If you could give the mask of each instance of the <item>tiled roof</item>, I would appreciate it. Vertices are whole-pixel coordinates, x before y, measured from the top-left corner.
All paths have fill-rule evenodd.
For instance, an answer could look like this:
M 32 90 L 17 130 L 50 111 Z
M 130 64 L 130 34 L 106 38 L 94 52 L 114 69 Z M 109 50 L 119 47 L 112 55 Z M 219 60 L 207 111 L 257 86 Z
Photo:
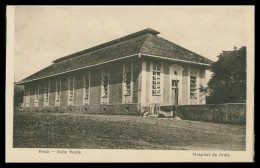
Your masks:
M 139 54 L 143 54 L 176 60 L 190 62 L 207 65 L 212 63 L 212 61 L 195 53 L 157 36 L 158 32 L 152 29 L 146 29 L 123 37 L 97 46 L 63 57 L 54 61 L 53 64 L 41 70 L 22 80 L 18 82 L 20 84 L 56 75 L 89 67 L 108 62 L 115 60 L 122 59 Z
M 140 53 L 145 54 L 159 56 L 177 60 L 197 63 L 204 64 L 210 64 L 213 62 L 212 61 L 202 56 L 184 48 L 180 46 L 162 38 L 157 36 L 152 35 L 148 35 L 146 39 L 142 48 L 141 47 Z

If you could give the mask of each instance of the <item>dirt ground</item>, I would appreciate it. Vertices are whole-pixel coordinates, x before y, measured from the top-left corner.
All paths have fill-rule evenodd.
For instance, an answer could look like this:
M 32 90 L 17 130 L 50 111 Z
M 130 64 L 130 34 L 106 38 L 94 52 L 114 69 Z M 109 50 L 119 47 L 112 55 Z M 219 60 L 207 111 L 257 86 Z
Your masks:
M 245 126 L 210 123 L 184 120 L 178 121 L 174 121 L 169 118 L 158 118 L 134 116 L 124 116 L 120 115 L 116 116 L 104 115 L 70 114 L 42 113 L 36 113 L 20 112 L 14 114 L 13 147 L 18 148 L 67 148 L 90 149 L 143 149 L 166 150 L 215 150 L 238 151 L 245 150 L 245 143 L 246 131 Z

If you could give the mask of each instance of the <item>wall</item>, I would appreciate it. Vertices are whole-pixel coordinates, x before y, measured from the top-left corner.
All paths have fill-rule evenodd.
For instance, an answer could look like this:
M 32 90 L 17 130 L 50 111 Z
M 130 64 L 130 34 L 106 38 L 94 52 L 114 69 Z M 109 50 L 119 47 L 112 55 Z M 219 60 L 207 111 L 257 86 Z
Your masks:
M 68 76 L 66 75 L 62 75 L 61 78 L 61 89 L 60 102 L 60 106 L 68 106 Z
M 74 106 L 78 106 L 83 105 L 83 72 L 77 72 L 79 73 L 74 73 L 75 77 L 74 86 Z
M 43 107 L 44 105 L 44 84 L 43 80 L 40 80 L 39 83 L 39 94 L 38 107 Z
M 141 64 L 140 60 L 136 59 L 131 60 L 133 61 L 133 102 L 131 103 L 139 103 L 141 98 L 141 97 L 139 98 L 138 95 L 139 93 L 140 95 L 141 85 L 141 81 L 139 81 L 140 79 L 139 80 L 139 75 L 141 75 Z
M 101 92 L 101 70 L 96 68 L 92 68 L 90 72 L 91 72 L 90 89 L 90 103 L 91 105 L 96 104 L 100 104 Z
M 189 95 L 189 89 L 188 91 L 189 87 L 188 84 L 189 84 L 188 80 L 190 80 L 188 76 L 188 65 L 182 65 L 182 66 L 184 69 L 182 73 L 182 104 L 185 105 L 189 103 L 188 98 L 189 98 L 188 93 Z
M 161 96 L 151 96 L 151 85 L 152 81 L 151 76 L 151 62 L 158 62 L 158 60 L 153 60 L 149 58 L 145 58 L 140 60 L 140 58 L 131 58 L 109 64 L 97 66 L 92 68 L 88 69 L 91 73 L 90 86 L 90 98 L 89 105 L 101 105 L 101 72 L 102 68 L 110 67 L 109 92 L 109 104 L 122 104 L 123 101 L 122 82 L 123 63 L 129 63 L 133 62 L 133 83 L 131 99 L 132 100 L 126 103 L 141 103 L 141 96 L 143 99 L 142 106 L 149 106 L 152 104 L 162 104 L 167 105 L 171 104 L 170 99 L 169 101 L 171 91 L 170 86 L 170 74 L 169 69 L 171 64 L 180 64 L 184 68 L 183 72 L 182 81 L 182 93 L 181 103 L 185 105 L 186 104 L 190 104 L 189 97 L 189 81 L 190 69 L 196 70 L 198 75 L 198 86 L 204 83 L 205 79 L 205 69 L 199 66 L 192 65 L 166 61 L 162 61 L 161 78 Z M 83 106 L 83 75 L 86 70 L 80 70 L 82 71 L 72 72 L 74 76 L 75 81 L 74 86 L 74 99 L 73 106 Z M 50 79 L 44 79 L 40 81 L 39 97 L 39 101 L 38 106 L 43 108 L 44 104 L 44 84 L 46 80 L 50 80 L 49 106 L 55 106 L 55 100 L 56 78 L 54 77 Z M 60 106 L 64 107 L 68 106 L 68 75 L 64 74 L 57 77 L 61 77 L 61 85 Z M 25 90 L 29 88 L 33 90 L 30 91 L 31 96 L 30 107 L 34 107 L 34 88 L 33 83 L 26 85 Z M 198 94 L 200 95 L 199 99 L 192 103 L 199 104 L 205 104 L 205 99 L 202 99 L 204 95 Z M 142 61 L 145 61 L 145 65 L 144 72 L 142 72 Z M 144 78 L 146 81 L 141 82 Z
M 145 90 L 144 94 L 145 100 L 142 106 L 148 106 L 156 104 L 160 104 L 167 105 L 172 104 L 172 101 L 170 99 L 171 89 L 170 84 L 171 86 L 171 81 L 170 66 L 174 64 L 180 65 L 183 69 L 182 74 L 182 92 L 180 97 L 179 103 L 183 105 L 194 104 L 205 104 L 205 96 L 199 92 L 199 88 L 201 84 L 205 86 L 205 69 L 204 67 L 188 64 L 171 61 L 164 61 L 148 58 L 146 58 L 142 60 L 146 61 L 145 62 L 145 70 L 144 74 L 146 75 L 145 79 Z M 158 62 L 162 62 L 161 77 L 161 95 L 157 96 L 152 96 L 152 91 L 151 93 L 152 87 L 152 77 L 151 73 L 152 67 L 151 68 L 152 63 L 156 63 L 154 62 L 160 63 Z M 197 80 L 197 85 L 198 99 L 193 100 L 189 100 L 190 89 L 189 84 L 190 86 L 190 77 L 191 71 L 195 71 L 196 72 Z
M 170 63 L 168 63 L 164 62 L 163 65 L 163 73 L 164 77 L 163 80 L 164 78 L 163 87 L 163 104 L 170 104 L 170 100 L 169 100 L 171 92 L 169 89 L 170 87 L 170 74 L 169 70 L 170 66 Z
M 109 83 L 109 104 L 115 104 L 122 103 L 122 84 L 123 68 L 123 64 L 119 63 L 117 64 L 112 65 L 114 66 L 110 66 Z
M 34 93 L 35 89 L 34 86 L 35 88 L 34 83 L 31 83 L 29 86 L 30 90 L 29 88 L 30 97 L 29 100 L 30 98 L 29 105 L 30 107 L 34 107 L 35 94 Z
M 56 78 L 52 78 L 50 79 L 50 83 L 49 98 L 49 106 L 51 107 L 55 106 L 56 91 Z
M 150 95 L 151 97 L 150 92 L 151 84 L 150 80 L 151 81 L 150 77 L 151 79 L 150 70 L 150 62 L 151 64 L 150 60 L 146 59 L 148 60 L 144 60 L 146 61 L 146 72 L 143 74 L 146 75 L 146 82 L 145 80 L 146 84 L 145 82 L 146 87 L 145 94 L 146 95 L 145 98 L 145 103 L 148 104 L 150 103 Z
M 164 69 L 163 62 L 160 60 L 156 60 L 147 58 L 145 59 L 144 60 L 146 65 L 145 69 L 146 71 L 142 74 L 146 75 L 146 79 L 144 84 L 146 85 L 145 88 L 145 103 L 146 105 L 151 104 L 159 104 L 163 103 L 163 97 L 164 92 L 163 88 L 164 78 L 164 72 L 163 74 Z M 154 64 L 157 63 L 161 64 L 161 67 L 160 72 L 161 70 L 160 78 L 161 88 L 160 95 L 153 95 L 152 92 L 152 78 L 153 64 Z
M 97 66 L 92 68 L 69 73 L 37 81 L 40 84 L 39 89 L 39 96 L 38 107 L 44 107 L 44 101 L 45 81 L 50 82 L 49 99 L 48 107 L 55 107 L 56 89 L 56 79 L 61 79 L 61 83 L 60 104 L 59 106 L 64 107 L 68 107 L 68 76 L 74 76 L 74 93 L 73 106 L 83 106 L 83 90 L 84 84 L 83 77 L 87 70 L 91 73 L 90 82 L 90 88 L 89 105 L 101 105 L 101 70 L 104 68 L 109 68 L 109 83 L 108 92 L 109 104 L 125 104 L 122 100 L 123 96 L 122 88 L 123 74 L 123 63 L 128 64 L 133 63 L 133 73 L 131 89 L 132 89 L 131 94 L 131 98 L 126 104 L 135 103 L 139 103 L 138 97 L 140 93 L 140 86 L 139 79 L 141 70 L 141 66 L 140 62 L 138 58 L 131 59 L 125 59 L 125 60 L 112 63 L 104 65 Z M 30 91 L 30 98 L 29 107 L 34 107 L 34 100 L 35 92 L 34 81 L 25 85 L 25 91 Z M 24 99 L 24 105 L 26 105 L 25 98 Z
M 246 123 L 246 104 L 242 103 L 238 103 L 234 104 L 224 104 L 204 105 L 182 105 L 178 106 L 177 110 L 177 114 L 181 119 L 186 120 L 192 120 L 199 121 L 212 122 L 230 124 L 238 124 L 245 125 Z M 160 111 L 168 112 L 172 111 L 175 111 L 176 107 L 172 106 L 160 106 Z

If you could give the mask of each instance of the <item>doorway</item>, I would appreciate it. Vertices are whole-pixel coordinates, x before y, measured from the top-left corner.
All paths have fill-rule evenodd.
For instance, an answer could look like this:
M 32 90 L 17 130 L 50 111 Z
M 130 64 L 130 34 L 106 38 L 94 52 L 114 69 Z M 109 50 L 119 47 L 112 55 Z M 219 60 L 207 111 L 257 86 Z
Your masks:
M 169 88 L 169 104 L 174 105 L 181 105 L 182 103 L 182 74 L 183 70 L 184 70 L 182 66 L 177 64 L 172 64 L 174 65 L 171 65 L 169 69 L 170 69 L 170 73 Z
M 179 87 L 178 89 L 179 80 L 172 80 L 171 85 L 171 100 L 172 98 L 171 103 L 172 101 L 173 105 L 178 105 L 178 101 L 179 95 L 178 97 L 179 93 L 179 89 L 178 91 Z

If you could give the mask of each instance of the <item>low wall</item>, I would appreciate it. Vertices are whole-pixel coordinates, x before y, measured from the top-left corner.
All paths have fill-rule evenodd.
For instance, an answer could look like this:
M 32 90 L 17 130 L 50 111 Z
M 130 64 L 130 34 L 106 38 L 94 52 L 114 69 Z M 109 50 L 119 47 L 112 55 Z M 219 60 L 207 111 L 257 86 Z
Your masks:
M 36 112 L 55 113 L 73 113 L 98 114 L 117 115 L 140 115 L 140 104 L 116 104 L 114 105 L 92 105 L 78 106 L 58 107 L 36 107 L 24 108 L 24 111 L 31 112 Z
M 232 124 L 236 124 L 245 125 L 246 123 L 246 104 L 244 103 L 233 103 L 231 104 L 222 104 L 202 105 L 179 105 L 177 108 L 177 114 L 181 119 L 186 120 L 204 121 L 209 122 L 223 123 Z M 176 108 L 176 106 L 160 106 L 160 111 L 168 112 L 173 111 L 175 112 Z

